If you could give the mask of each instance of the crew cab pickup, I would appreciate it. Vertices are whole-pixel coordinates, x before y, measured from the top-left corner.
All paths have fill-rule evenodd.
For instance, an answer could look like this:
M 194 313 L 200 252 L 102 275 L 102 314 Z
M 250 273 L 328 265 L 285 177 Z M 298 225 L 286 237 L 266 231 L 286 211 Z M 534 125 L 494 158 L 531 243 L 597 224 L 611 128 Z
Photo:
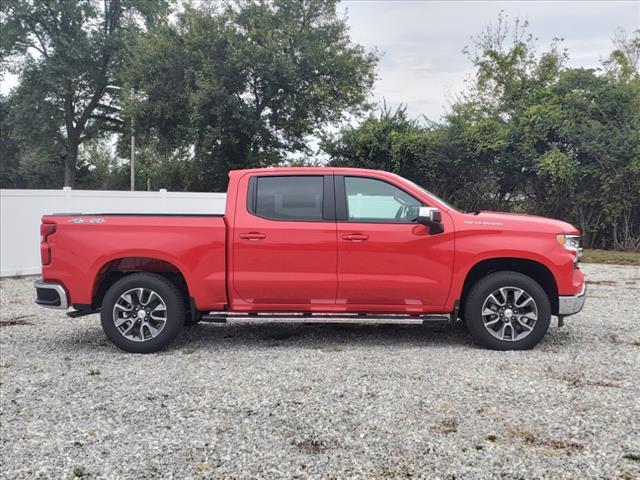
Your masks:
M 581 252 L 579 230 L 566 222 L 533 216 L 490 212 L 461 212 L 413 182 L 383 171 L 340 168 L 274 168 L 231 171 L 224 215 L 59 214 L 43 216 L 41 227 L 42 280 L 35 283 L 38 305 L 66 310 L 72 306 L 71 316 L 100 312 L 102 326 L 107 336 L 119 347 L 127 352 L 150 353 L 166 347 L 184 327 L 205 320 L 223 322 L 231 318 L 249 318 L 255 321 L 357 322 L 421 323 L 436 320 L 463 322 L 477 343 L 491 349 L 516 350 L 532 348 L 546 335 L 553 314 L 560 320 L 581 310 L 585 299 L 585 280 L 578 264 Z

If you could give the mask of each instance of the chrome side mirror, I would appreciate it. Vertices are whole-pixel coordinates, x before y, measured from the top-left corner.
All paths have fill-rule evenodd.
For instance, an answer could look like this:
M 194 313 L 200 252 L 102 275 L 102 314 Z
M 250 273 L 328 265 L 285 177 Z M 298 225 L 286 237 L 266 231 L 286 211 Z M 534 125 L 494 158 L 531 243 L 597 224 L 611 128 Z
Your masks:
M 442 218 L 441 212 L 437 208 L 431 207 L 420 207 L 418 211 L 417 223 L 423 224 L 429 227 L 430 234 L 434 234 L 441 233 L 445 230 L 441 222 Z
M 428 224 L 433 223 L 441 223 L 441 212 L 437 208 L 431 207 L 420 207 L 418 211 L 418 217 L 417 219 L 418 223 Z

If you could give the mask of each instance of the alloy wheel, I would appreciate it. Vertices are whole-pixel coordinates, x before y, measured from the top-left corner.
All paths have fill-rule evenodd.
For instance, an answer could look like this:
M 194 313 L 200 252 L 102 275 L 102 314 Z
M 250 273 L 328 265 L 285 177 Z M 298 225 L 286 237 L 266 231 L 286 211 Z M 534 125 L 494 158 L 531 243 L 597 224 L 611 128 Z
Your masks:
M 519 341 L 528 336 L 533 330 L 538 319 L 538 307 L 533 297 L 527 292 L 521 288 L 512 286 L 505 286 L 497 289 L 487 296 L 482 307 L 482 319 L 484 326 L 491 335 L 500 340 L 507 341 Z
M 167 318 L 167 309 L 164 299 L 156 292 L 147 288 L 135 288 L 127 291 L 120 295 L 113 308 L 113 320 L 116 328 L 124 338 L 138 342 L 144 342 L 154 338 L 162 331 L 165 326 Z

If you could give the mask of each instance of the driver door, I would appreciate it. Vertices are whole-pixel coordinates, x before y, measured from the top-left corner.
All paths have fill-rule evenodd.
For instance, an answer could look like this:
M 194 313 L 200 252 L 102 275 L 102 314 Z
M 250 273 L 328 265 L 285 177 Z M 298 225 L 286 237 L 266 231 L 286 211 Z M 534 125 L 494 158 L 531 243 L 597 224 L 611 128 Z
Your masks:
M 431 236 L 427 227 L 416 223 L 417 209 L 424 204 L 398 186 L 380 178 L 335 175 L 338 255 L 338 286 L 336 303 L 349 306 L 348 310 L 423 312 L 431 307 L 444 305 L 448 293 L 453 261 L 453 231 Z

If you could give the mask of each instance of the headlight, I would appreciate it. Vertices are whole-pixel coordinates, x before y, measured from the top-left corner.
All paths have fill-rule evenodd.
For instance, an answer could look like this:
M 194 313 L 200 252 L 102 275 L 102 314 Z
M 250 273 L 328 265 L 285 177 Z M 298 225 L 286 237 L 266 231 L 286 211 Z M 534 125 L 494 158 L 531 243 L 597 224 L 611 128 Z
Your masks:
M 577 235 L 558 234 L 556 237 L 557 241 L 566 249 L 575 252 L 576 256 L 575 259 L 576 263 L 582 255 L 583 250 L 581 246 L 581 236 Z

